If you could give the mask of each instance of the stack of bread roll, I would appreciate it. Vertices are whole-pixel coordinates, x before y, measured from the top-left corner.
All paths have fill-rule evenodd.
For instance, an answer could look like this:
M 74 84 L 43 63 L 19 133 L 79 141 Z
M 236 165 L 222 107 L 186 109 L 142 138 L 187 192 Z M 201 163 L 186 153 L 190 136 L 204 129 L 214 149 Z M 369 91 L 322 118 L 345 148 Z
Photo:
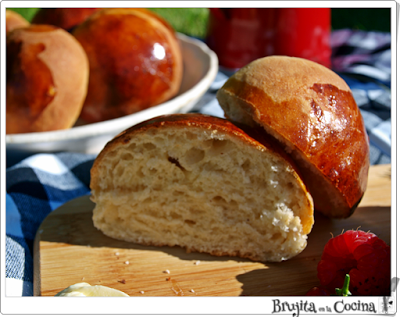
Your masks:
M 30 24 L 15 12 L 7 10 L 7 27 L 6 134 L 52 131 L 71 128 L 79 118 L 85 123 L 92 123 L 111 119 L 130 114 L 159 104 L 175 96 L 178 92 L 182 78 L 182 58 L 179 43 L 174 31 L 168 23 L 147 9 L 122 8 L 118 9 L 80 9 L 65 8 L 61 9 L 40 9 Z

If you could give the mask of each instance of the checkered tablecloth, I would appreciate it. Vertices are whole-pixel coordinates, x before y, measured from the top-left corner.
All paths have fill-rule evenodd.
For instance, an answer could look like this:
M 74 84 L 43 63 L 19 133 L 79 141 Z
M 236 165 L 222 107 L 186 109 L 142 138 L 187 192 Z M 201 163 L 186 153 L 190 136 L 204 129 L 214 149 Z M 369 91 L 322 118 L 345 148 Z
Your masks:
M 6 236 L 5 240 L 6 252 L 5 266 L 6 288 L 6 296 L 28 296 L 33 294 L 33 242 L 37 229 L 45 217 L 56 208 L 70 200 L 83 195 L 89 194 L 90 169 L 96 156 L 76 153 L 56 153 L 54 154 L 38 154 L 30 157 L 6 169 Z M 386 33 L 340 30 L 332 33 L 333 63 L 333 69 L 347 81 L 361 110 L 371 142 L 371 164 L 386 164 L 391 162 L 391 51 L 390 47 L 391 35 Z M 215 97 L 215 93 L 228 77 L 220 71 L 210 89 L 196 105 L 192 111 L 223 117 L 223 113 Z

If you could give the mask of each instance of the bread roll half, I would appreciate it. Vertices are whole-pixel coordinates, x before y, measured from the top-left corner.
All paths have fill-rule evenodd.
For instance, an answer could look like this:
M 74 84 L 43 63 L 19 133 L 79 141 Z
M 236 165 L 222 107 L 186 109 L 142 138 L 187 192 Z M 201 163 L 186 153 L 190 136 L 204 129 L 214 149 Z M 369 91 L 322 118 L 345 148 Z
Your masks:
M 97 157 L 91 170 L 91 181 L 92 199 L 96 204 L 93 213 L 94 226 L 110 237 L 146 245 L 184 247 L 188 251 L 204 252 L 219 256 L 237 256 L 257 261 L 272 261 L 277 262 L 288 259 L 300 253 L 306 246 L 307 236 L 313 225 L 313 201 L 301 179 L 290 163 L 277 152 L 264 139 L 261 143 L 227 120 L 199 114 L 176 114 L 158 117 L 132 127 L 111 140 Z
M 256 60 L 236 72 L 217 93 L 217 98 L 227 117 L 233 121 L 263 128 L 267 134 L 274 137 L 294 160 L 304 176 L 304 180 L 312 195 L 316 210 L 331 218 L 345 218 L 351 215 L 361 200 L 366 189 L 369 165 L 369 142 L 362 116 L 346 82 L 331 70 L 314 62 L 299 58 L 282 56 L 271 56 Z

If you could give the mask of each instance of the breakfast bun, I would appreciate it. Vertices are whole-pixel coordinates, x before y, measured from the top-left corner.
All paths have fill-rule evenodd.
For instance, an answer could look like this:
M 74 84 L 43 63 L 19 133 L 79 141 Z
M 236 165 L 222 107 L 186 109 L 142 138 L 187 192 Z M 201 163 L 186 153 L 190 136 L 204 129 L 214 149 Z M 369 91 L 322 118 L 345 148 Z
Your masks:
M 21 15 L 18 13 L 12 10 L 6 10 L 6 33 L 14 29 L 18 28 L 25 27 L 29 26 L 30 23 Z
M 93 216 L 94 226 L 110 237 L 139 244 L 159 246 L 179 246 L 191 251 L 203 252 L 218 256 L 237 256 L 263 262 L 279 262 L 297 255 L 306 247 L 307 239 L 314 222 L 313 201 L 304 184 L 290 161 L 262 136 L 255 138 L 256 129 L 248 132 L 225 119 L 192 113 L 188 114 L 174 114 L 157 117 L 129 128 L 110 141 L 95 159 L 91 172 L 91 198 L 95 205 Z
M 100 10 L 100 8 L 40 8 L 36 13 L 32 19 L 31 24 L 48 24 L 56 26 L 64 29 L 70 32 L 75 27 L 80 24 L 96 11 Z
M 313 198 L 316 210 L 331 218 L 346 218 L 352 214 L 361 200 L 366 189 L 369 166 L 369 142 L 362 116 L 350 89 L 343 79 L 329 69 L 319 64 L 300 58 L 281 56 L 271 56 L 256 60 L 242 68 L 231 77 L 217 93 L 217 98 L 227 118 L 233 121 L 263 128 L 266 134 L 275 138 L 293 159 L 298 167 Z
M 79 43 L 72 35 L 60 28 L 49 25 L 30 25 L 29 27 L 16 29 L 7 33 L 6 44 L 6 134 L 38 132 L 67 129 L 73 126 L 79 116 L 86 96 L 89 76 L 89 64 L 85 52 Z
M 81 44 L 88 55 L 90 67 L 90 75 L 88 93 L 80 118 L 87 123 L 97 122 L 117 118 L 137 112 L 159 104 L 168 100 L 177 94 L 181 84 L 183 72 L 183 65 L 181 49 L 177 38 L 172 28 L 166 27 L 167 23 L 150 11 L 145 9 L 123 8 L 102 9 L 92 15 L 84 22 L 75 29 L 72 33 Z

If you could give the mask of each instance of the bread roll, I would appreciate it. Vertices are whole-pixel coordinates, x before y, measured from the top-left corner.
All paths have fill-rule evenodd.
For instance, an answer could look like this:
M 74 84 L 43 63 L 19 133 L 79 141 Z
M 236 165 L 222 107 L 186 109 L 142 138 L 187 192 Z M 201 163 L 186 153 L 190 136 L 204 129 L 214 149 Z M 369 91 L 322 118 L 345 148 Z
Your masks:
M 97 122 L 116 118 L 137 112 L 159 104 L 173 97 L 178 93 L 182 78 L 183 70 L 181 50 L 177 39 L 171 27 L 166 27 L 167 23 L 150 11 L 143 9 L 113 8 L 115 9 L 104 9 L 95 13 L 74 30 L 73 34 L 82 45 L 88 54 L 90 66 L 90 74 L 88 94 L 81 115 L 82 120 L 88 122 Z
M 257 261 L 280 261 L 288 259 L 300 253 L 306 246 L 307 237 L 313 226 L 313 202 L 298 174 L 289 162 L 285 159 L 264 139 L 261 143 L 227 120 L 199 114 L 174 114 L 155 118 L 130 128 L 109 142 L 97 157 L 91 170 L 91 183 L 92 199 L 96 204 L 93 213 L 94 226 L 112 238 L 148 245 L 182 246 L 188 251 L 204 252 L 219 256 L 237 256 Z
M 276 138 L 293 158 L 300 169 L 313 198 L 316 209 L 329 217 L 338 218 L 345 218 L 351 215 L 359 203 L 366 189 L 369 164 L 369 143 L 362 116 L 348 86 L 339 76 L 329 69 L 314 62 L 299 58 L 279 56 L 272 56 L 259 59 L 247 65 L 234 74 L 217 93 L 217 98 L 227 117 L 234 121 L 263 127 L 266 133 Z
M 10 10 L 6 10 L 6 33 L 14 29 L 18 28 L 25 27 L 29 26 L 30 23 L 22 16 L 18 13 L 14 11 Z
M 16 29 L 7 33 L 6 60 L 6 134 L 17 133 L 40 132 L 71 128 L 80 114 L 87 91 L 89 72 L 89 66 L 87 57 L 83 49 L 73 36 L 64 30 L 50 25 L 32 25 L 28 27 Z
M 48 24 L 56 26 L 64 29 L 70 31 L 75 27 L 80 24 L 96 11 L 101 10 L 98 8 L 40 8 L 36 13 L 32 19 L 32 24 Z

